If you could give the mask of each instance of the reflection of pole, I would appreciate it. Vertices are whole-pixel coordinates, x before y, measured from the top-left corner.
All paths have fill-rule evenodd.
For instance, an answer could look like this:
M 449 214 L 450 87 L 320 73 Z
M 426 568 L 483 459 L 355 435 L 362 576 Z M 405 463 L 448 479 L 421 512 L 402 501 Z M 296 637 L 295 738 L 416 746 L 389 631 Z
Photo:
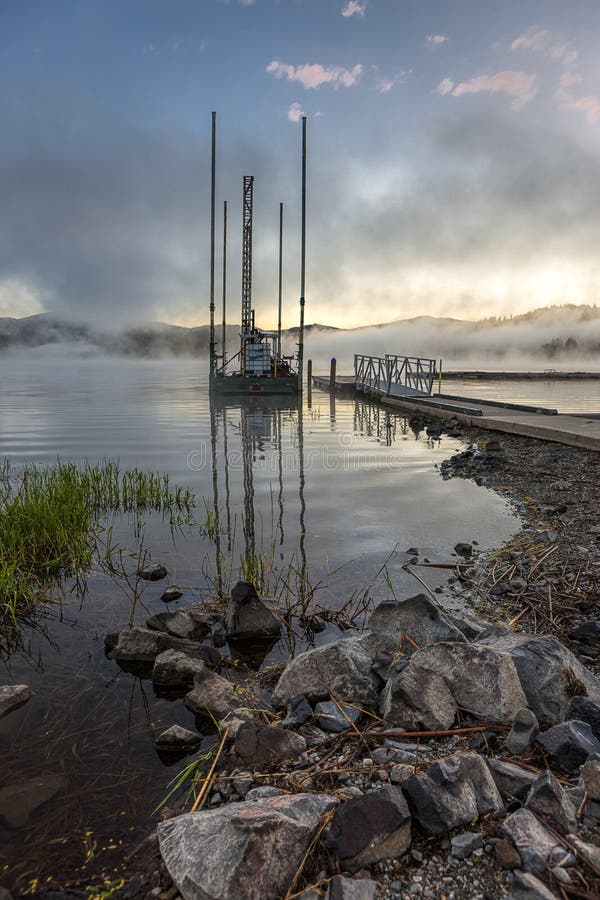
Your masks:
M 278 325 L 277 348 L 277 358 L 281 359 L 281 341 L 282 319 L 282 278 L 283 256 L 283 203 L 280 203 L 279 214 L 279 255 L 278 278 Z
M 301 279 L 300 302 L 300 320 L 298 354 L 298 379 L 300 392 L 302 391 L 303 381 L 304 330 L 305 298 L 305 273 L 306 251 L 306 125 L 307 119 L 304 115 L 302 118 L 302 200 L 301 207 L 302 211 L 301 216 Z
M 312 359 L 307 360 L 307 405 L 310 410 L 312 406 Z
M 278 500 L 279 514 L 278 527 L 280 535 L 280 545 L 283 545 L 284 540 L 283 517 L 284 506 L 283 491 L 283 471 L 282 448 L 282 422 L 281 409 L 277 409 L 276 423 L 277 433 L 276 439 L 278 446 L 278 471 L 279 485 Z
M 244 501 L 244 531 L 246 546 L 246 562 L 254 566 L 255 552 L 254 494 L 252 461 L 252 445 L 248 425 L 248 409 L 242 406 L 241 411 L 241 430 L 243 465 Z
M 215 207 L 216 185 L 216 112 L 212 112 L 211 166 L 211 219 L 210 250 L 210 319 L 209 352 L 210 378 L 213 377 L 215 369 L 215 333 L 214 318 L 215 306 L 214 299 L 215 277 Z
M 220 527 L 219 514 L 218 491 L 217 450 L 216 427 L 216 415 L 214 406 L 211 402 L 210 409 L 211 443 L 211 462 L 212 474 L 213 496 L 214 527 L 212 530 L 214 534 L 216 557 L 216 585 L 217 593 L 221 596 L 222 590 L 221 554 L 220 541 Z
M 222 354 L 223 360 L 222 364 L 224 373 L 226 362 L 226 307 L 227 273 L 227 215 L 228 201 L 225 200 L 223 206 L 223 259 L 222 282 Z
M 305 517 L 306 507 L 304 494 L 305 484 L 303 439 L 303 402 L 301 397 L 298 406 L 298 440 L 299 474 L 300 526 L 300 548 L 301 570 L 301 581 L 302 601 L 304 598 L 304 594 L 307 578 L 307 570 L 306 549 L 305 545 L 306 533 Z
M 231 537 L 231 518 L 230 495 L 229 469 L 228 448 L 227 421 L 227 412 L 225 407 L 223 413 L 223 440 L 224 462 L 225 492 L 228 546 L 228 553 L 231 553 L 232 548 Z

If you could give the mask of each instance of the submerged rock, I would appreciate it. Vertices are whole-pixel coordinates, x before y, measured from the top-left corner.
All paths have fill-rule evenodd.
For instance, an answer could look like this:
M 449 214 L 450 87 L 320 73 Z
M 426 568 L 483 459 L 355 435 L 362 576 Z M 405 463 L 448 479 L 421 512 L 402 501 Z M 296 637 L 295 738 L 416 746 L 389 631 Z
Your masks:
M 527 701 L 524 705 L 532 710 L 542 725 L 553 725 L 565 720 L 572 697 L 581 695 L 596 701 L 600 700 L 600 683 L 576 658 L 572 653 L 557 640 L 551 637 L 511 632 L 502 632 L 481 638 L 481 643 L 505 651 L 511 655 L 517 670 Z
M 200 744 L 202 740 L 202 736 L 179 725 L 174 724 L 162 733 L 156 739 L 156 744 L 167 747 L 194 747 Z
M 185 900 L 264 900 L 284 895 L 318 828 L 323 815 L 336 805 L 336 799 L 328 795 L 299 794 L 279 796 L 227 805 L 217 809 L 185 814 L 159 824 L 158 829 L 160 851 L 167 869 Z
M 452 696 L 459 707 L 482 718 L 511 722 L 518 710 L 527 704 L 515 666 L 509 654 L 497 649 L 479 644 L 453 643 L 441 643 L 433 645 L 414 654 L 409 665 L 416 665 L 443 678 L 447 684 Z
M 282 626 L 281 618 L 277 615 L 276 604 L 259 596 L 253 583 L 246 581 L 239 581 L 232 589 L 230 602 L 227 614 L 226 624 L 228 640 L 236 642 L 253 641 L 280 635 Z
M 161 563 L 155 563 L 146 565 L 139 569 L 137 573 L 138 577 L 144 580 L 153 581 L 161 580 L 167 576 L 168 572 L 167 568 Z
M 466 640 L 464 636 L 437 605 L 432 602 L 424 593 L 402 600 L 385 600 L 374 609 L 368 621 L 368 626 L 384 640 L 393 643 L 394 647 L 399 647 L 403 638 L 407 637 L 416 644 L 418 649 L 441 642 Z M 405 650 L 410 651 L 410 643 Z
M 0 816 L 9 828 L 19 828 L 26 825 L 31 814 L 57 794 L 65 784 L 65 779 L 61 776 L 50 775 L 37 778 L 21 783 L 8 785 L 0 789 Z
M 427 833 L 438 834 L 453 828 L 466 825 L 488 813 L 502 809 L 502 800 L 484 760 L 474 752 L 464 752 L 444 759 L 430 766 L 425 773 L 411 776 L 402 786 L 413 815 Z
M 160 598 L 163 602 L 168 603 L 179 599 L 183 596 L 184 592 L 179 586 L 175 585 L 171 585 L 166 588 Z
M 325 847 L 333 859 L 343 870 L 355 871 L 387 858 L 397 858 L 407 851 L 411 842 L 411 819 L 408 807 L 401 788 L 387 785 L 377 790 L 369 791 L 361 796 L 346 801 L 337 808 L 327 830 Z
M 2 685 L 0 688 L 0 718 L 1 718 L 26 703 L 31 697 L 31 691 L 27 685 Z

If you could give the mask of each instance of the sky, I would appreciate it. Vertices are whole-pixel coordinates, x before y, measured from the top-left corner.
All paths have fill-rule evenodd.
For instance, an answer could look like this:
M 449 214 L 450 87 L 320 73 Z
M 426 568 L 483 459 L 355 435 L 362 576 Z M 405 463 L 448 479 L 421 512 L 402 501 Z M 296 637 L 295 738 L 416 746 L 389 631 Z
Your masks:
M 254 174 L 254 301 L 259 325 L 272 327 L 276 319 L 279 202 L 284 202 L 284 325 L 297 324 L 300 281 L 300 230 L 301 116 L 307 116 L 308 162 L 307 321 L 350 327 L 423 315 L 471 319 L 512 314 L 551 304 L 600 302 L 600 4 L 593 0 L 229 0 L 0 0 L 0 316 L 20 316 L 46 311 L 109 323 L 158 320 L 190 326 L 208 321 L 210 174 L 210 113 L 217 111 L 217 300 L 220 304 L 222 203 L 229 202 L 228 305 L 234 322 L 240 306 L 242 177 Z

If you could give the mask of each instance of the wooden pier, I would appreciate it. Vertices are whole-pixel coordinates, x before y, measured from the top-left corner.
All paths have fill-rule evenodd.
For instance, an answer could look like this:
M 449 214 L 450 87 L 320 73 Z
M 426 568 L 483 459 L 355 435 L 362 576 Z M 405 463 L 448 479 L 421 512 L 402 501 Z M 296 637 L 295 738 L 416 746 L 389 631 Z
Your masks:
M 370 390 L 358 389 L 355 376 L 336 376 L 332 383 L 329 376 L 317 375 L 312 377 L 312 386 L 329 391 L 333 382 L 335 394 L 342 396 L 367 396 L 385 405 L 411 413 L 417 412 L 446 419 L 455 417 L 460 423 L 468 426 L 530 437 L 593 450 L 600 451 L 600 416 L 590 415 L 560 414 L 555 410 L 500 401 L 483 401 L 476 398 L 455 396 L 445 393 L 440 395 L 400 396 L 378 389 Z

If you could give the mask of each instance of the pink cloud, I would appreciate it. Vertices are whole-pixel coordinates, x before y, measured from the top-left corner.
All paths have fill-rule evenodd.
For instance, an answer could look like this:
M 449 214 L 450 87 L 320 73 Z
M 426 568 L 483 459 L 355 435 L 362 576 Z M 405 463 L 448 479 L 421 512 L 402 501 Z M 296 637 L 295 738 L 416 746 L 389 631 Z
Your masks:
M 359 0 L 348 0 L 345 7 L 341 11 L 342 16 L 347 17 L 357 16 L 360 17 L 365 17 L 366 2 L 359 2 Z
M 435 92 L 443 96 L 447 95 L 452 91 L 454 87 L 454 83 L 452 79 L 446 77 L 436 86 Z
M 395 84 L 395 79 L 381 79 L 377 81 L 375 86 L 377 91 L 382 94 L 391 91 Z
M 504 71 L 493 75 L 476 76 L 468 81 L 457 84 L 452 90 L 452 95 L 458 97 L 467 94 L 473 94 L 482 92 L 505 93 L 514 98 L 511 105 L 515 109 L 520 109 L 535 96 L 537 92 L 535 75 L 517 71 Z
M 265 67 L 267 72 L 276 78 L 299 82 L 307 89 L 316 89 L 325 84 L 330 84 L 336 89 L 343 87 L 349 88 L 355 85 L 359 80 L 363 71 L 362 65 L 358 64 L 349 69 L 341 67 L 326 67 L 320 64 L 306 64 L 299 66 L 295 66 L 283 63 L 278 60 L 274 60 Z
M 304 110 L 299 102 L 293 102 L 290 106 L 287 114 L 289 121 L 296 123 L 300 121 L 301 118 L 304 114 Z
M 431 34 L 426 36 L 425 43 L 427 46 L 435 48 L 443 44 L 448 41 L 447 36 L 438 34 Z
M 595 124 L 598 120 L 600 116 L 600 101 L 596 95 L 592 95 L 579 98 L 573 98 L 569 97 L 564 99 L 560 104 L 560 109 L 564 111 L 577 111 L 583 113 L 586 119 L 589 124 Z
M 575 72 L 563 72 L 559 80 L 559 89 L 567 89 L 578 83 L 582 82 L 582 78 L 580 74 Z
M 548 30 L 542 29 L 538 26 L 531 26 L 521 35 L 514 40 L 511 45 L 511 50 L 526 49 L 537 50 L 545 48 L 552 37 Z

